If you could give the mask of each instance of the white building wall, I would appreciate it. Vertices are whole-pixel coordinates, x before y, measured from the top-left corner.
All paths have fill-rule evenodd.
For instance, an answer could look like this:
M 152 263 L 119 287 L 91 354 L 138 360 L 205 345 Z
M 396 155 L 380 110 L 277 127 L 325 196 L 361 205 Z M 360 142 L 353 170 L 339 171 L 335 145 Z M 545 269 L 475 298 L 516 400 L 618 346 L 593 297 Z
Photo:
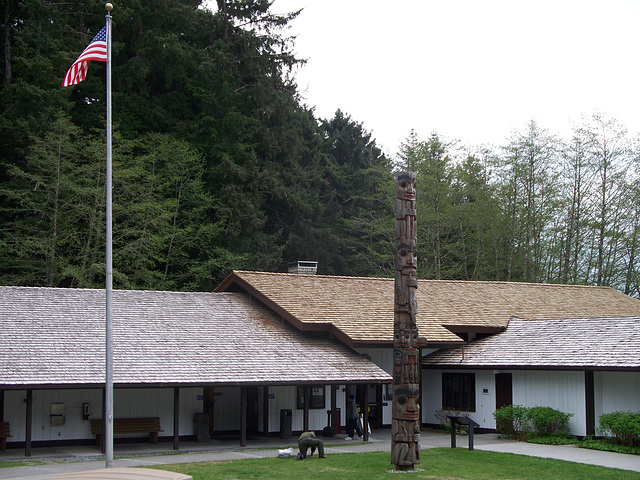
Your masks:
M 513 371 L 513 404 L 527 407 L 542 406 L 547 406 L 563 412 L 574 414 L 569 423 L 572 435 L 586 436 L 586 417 L 584 372 L 580 371 Z
M 436 416 L 436 411 L 442 409 L 442 370 L 422 369 L 422 408 L 421 415 L 423 423 L 432 424 L 438 424 L 439 422 Z
M 90 419 L 102 419 L 103 389 L 62 389 L 60 390 L 33 390 L 33 400 L 32 441 L 43 441 L 89 439 L 96 438 L 91 434 L 89 418 L 85 421 L 82 417 L 84 402 L 90 405 Z M 114 389 L 114 414 L 116 418 L 137 417 L 159 417 L 162 430 L 160 436 L 173 436 L 173 388 L 153 389 Z M 25 441 L 26 407 L 26 390 L 7 390 L 5 394 L 5 406 L 4 417 L 11 425 L 12 442 Z M 193 414 L 202 411 L 202 388 L 180 388 L 180 435 L 193 435 Z M 51 426 L 50 408 L 52 403 L 64 405 L 64 425 Z
M 362 348 L 357 350 L 358 353 L 369 356 L 372 362 L 381 368 L 390 375 L 393 375 L 393 348 Z M 392 392 L 391 384 L 382 386 L 382 425 L 391 425 L 392 421 L 392 396 L 387 396 L 387 392 Z M 374 402 L 375 400 L 374 395 L 369 395 L 369 401 Z
M 442 409 L 442 373 L 445 371 L 449 373 L 454 373 L 458 372 L 467 373 L 475 373 L 475 389 L 476 410 L 473 412 L 461 412 L 468 416 L 479 424 L 481 428 L 495 429 L 495 420 L 492 415 L 495 408 L 495 383 L 493 371 L 448 370 L 443 370 L 423 369 L 422 373 L 423 381 L 422 389 L 423 395 L 422 422 L 429 424 L 438 424 L 441 422 L 435 414 Z
M 601 434 L 598 430 L 599 426 L 599 417 L 604 413 L 610 413 L 616 411 L 631 411 L 635 412 L 640 411 L 640 372 L 604 372 L 596 371 L 594 375 L 595 408 L 596 426 L 596 434 Z
M 91 390 L 71 389 L 69 390 L 42 390 L 33 392 L 32 417 L 32 441 L 43 441 L 81 439 L 88 439 L 93 438 L 90 432 L 89 420 L 82 420 L 82 403 L 90 403 L 92 419 L 97 411 L 101 417 L 102 405 L 102 389 Z M 7 441 L 14 442 L 25 441 L 26 407 L 26 390 L 9 390 L 4 392 L 5 398 L 5 405 L 4 418 L 10 425 L 12 438 Z M 64 404 L 64 425 L 51 426 L 50 403 L 59 403 Z
M 573 414 L 569 426 L 573 435 L 584 436 L 586 431 L 585 376 L 584 371 L 550 371 L 512 370 L 499 373 L 512 373 L 513 404 L 527 407 L 548 406 L 566 413 Z M 422 422 L 433 424 L 440 423 L 435 413 L 442 408 L 442 371 L 455 372 L 476 373 L 476 412 L 469 412 L 469 416 L 483 428 L 496 429 L 494 414 L 495 410 L 495 371 L 485 370 L 442 370 L 424 369 L 423 374 L 423 399 Z M 595 372 L 594 378 L 595 388 L 595 404 L 596 426 L 599 417 L 602 413 L 620 410 L 640 411 L 640 372 Z
M 304 409 L 297 409 L 297 386 L 269 386 L 268 391 L 268 433 L 279 432 L 280 426 L 281 410 L 291 410 L 292 416 L 292 431 L 302 431 L 304 424 Z M 219 431 L 231 431 L 239 429 L 241 412 L 240 407 L 240 387 L 221 387 L 214 390 L 215 405 L 214 410 L 214 430 Z M 319 409 L 309 409 L 309 428 L 315 430 L 322 430 L 327 424 L 327 411 L 331 406 L 331 385 L 325 385 L 325 408 Z M 336 406 L 344 412 L 344 387 L 340 386 L 336 396 Z M 259 396 L 259 406 L 258 427 L 259 431 L 263 432 L 262 407 L 263 403 L 261 390 Z M 344 413 L 341 418 L 341 425 L 345 425 Z
M 269 387 L 269 388 L 268 412 L 269 422 L 269 432 L 278 432 L 280 429 L 280 413 L 282 409 L 292 409 L 292 429 L 294 429 L 293 416 L 295 415 L 296 397 L 296 386 L 285 386 Z

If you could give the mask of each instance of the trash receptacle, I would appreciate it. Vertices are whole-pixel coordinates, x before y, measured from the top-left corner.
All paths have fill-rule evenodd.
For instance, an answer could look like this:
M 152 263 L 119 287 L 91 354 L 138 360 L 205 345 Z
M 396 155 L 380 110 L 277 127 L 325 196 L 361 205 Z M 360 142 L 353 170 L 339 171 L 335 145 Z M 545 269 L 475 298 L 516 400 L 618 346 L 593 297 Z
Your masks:
M 197 442 L 208 442 L 210 437 L 209 432 L 209 415 L 204 413 L 195 413 L 194 416 L 194 440 Z
M 292 429 L 292 409 L 280 409 L 280 438 L 287 438 L 291 437 Z

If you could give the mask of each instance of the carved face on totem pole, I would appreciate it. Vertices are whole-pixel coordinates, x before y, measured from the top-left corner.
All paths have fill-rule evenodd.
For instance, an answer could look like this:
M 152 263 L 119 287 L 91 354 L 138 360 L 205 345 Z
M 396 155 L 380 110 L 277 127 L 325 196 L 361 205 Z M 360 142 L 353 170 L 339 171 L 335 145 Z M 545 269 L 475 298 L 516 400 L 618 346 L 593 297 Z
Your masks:
M 414 347 L 418 345 L 418 333 L 417 326 L 413 323 L 408 323 L 402 328 L 395 329 L 394 334 L 394 346 L 402 348 L 409 347 Z
M 396 190 L 396 198 L 399 199 L 411 201 L 415 201 L 416 197 L 416 172 L 401 172 L 397 175 Z
M 409 422 L 416 422 L 420 420 L 419 391 L 419 385 L 397 385 L 394 389 L 393 393 L 396 401 L 393 402 L 392 409 L 392 415 L 393 419 Z
M 416 277 L 417 261 L 417 249 L 415 244 L 412 242 L 410 243 L 402 243 L 397 245 L 395 259 L 395 269 L 399 271 L 403 275 Z

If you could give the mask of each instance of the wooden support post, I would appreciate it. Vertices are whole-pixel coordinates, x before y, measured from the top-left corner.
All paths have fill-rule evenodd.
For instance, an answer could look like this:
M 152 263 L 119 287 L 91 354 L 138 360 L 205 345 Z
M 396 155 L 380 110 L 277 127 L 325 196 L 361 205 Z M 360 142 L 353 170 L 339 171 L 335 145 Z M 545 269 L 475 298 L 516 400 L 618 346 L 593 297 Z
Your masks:
M 32 432 L 33 394 L 33 390 L 28 389 L 26 393 L 26 416 L 25 447 L 25 457 L 31 457 L 32 453 Z
M 369 410 L 368 403 L 369 405 L 368 394 L 368 385 L 364 385 L 363 392 L 363 423 L 362 427 L 363 431 L 363 441 L 369 441 L 369 436 L 368 432 L 369 428 Z
M 330 425 L 333 429 L 334 434 L 338 434 L 337 417 L 337 391 L 338 385 L 331 385 L 331 396 L 330 394 L 331 402 Z
M 309 431 L 309 414 L 310 396 L 311 390 L 309 386 L 305 385 L 304 388 L 304 404 L 303 427 L 303 431 Z
M 586 425 L 586 436 L 595 435 L 595 423 L 596 425 L 595 416 L 595 392 L 594 371 L 585 371 L 585 403 Z
M 180 406 L 180 391 L 179 387 L 174 387 L 173 416 L 173 450 L 179 450 L 179 432 L 180 424 L 179 426 Z
M 269 387 L 264 385 L 263 390 L 263 436 L 267 436 L 269 432 Z
M 242 385 L 241 390 L 241 414 L 240 437 L 240 446 L 245 448 L 247 440 L 247 387 Z
M 103 388 L 102 391 L 103 395 L 102 396 L 103 401 L 102 408 L 102 429 L 103 435 L 106 430 L 106 417 L 107 419 L 106 407 L 107 403 L 106 402 L 106 388 Z M 106 452 L 106 448 L 104 439 L 103 437 L 103 441 L 100 442 L 101 452 L 104 453 Z

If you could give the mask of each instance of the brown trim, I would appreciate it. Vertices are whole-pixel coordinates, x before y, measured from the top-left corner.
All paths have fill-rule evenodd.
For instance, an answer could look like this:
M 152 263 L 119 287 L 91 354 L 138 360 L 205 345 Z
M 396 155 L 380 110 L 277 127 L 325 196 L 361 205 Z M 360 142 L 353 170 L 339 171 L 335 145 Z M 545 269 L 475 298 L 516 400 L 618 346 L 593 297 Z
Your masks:
M 337 401 L 337 386 L 330 386 L 330 425 L 333 429 L 334 436 L 338 431 L 340 427 L 336 425 L 337 423 L 337 411 L 336 407 Z
M 180 391 L 179 387 L 174 387 L 173 415 L 173 450 L 179 450 L 179 429 L 180 397 L 179 393 Z
M 241 411 L 240 426 L 240 447 L 245 447 L 247 440 L 247 387 L 243 386 L 241 389 L 241 405 L 240 407 Z
M 32 435 L 33 413 L 33 390 L 29 389 L 26 393 L 26 413 L 25 436 L 25 457 L 31 457 L 32 453 Z
M 595 435 L 595 392 L 594 371 L 590 370 L 584 371 L 585 377 L 585 396 L 586 430 L 586 436 Z
M 263 435 L 268 435 L 269 431 L 269 386 L 263 386 L 262 392 L 263 392 L 263 403 L 262 407 L 263 413 Z
M 419 346 L 422 348 L 458 348 L 467 343 L 462 339 L 459 341 L 431 341 L 427 340 L 427 344 Z M 393 348 L 393 342 L 381 341 L 353 341 L 352 348 Z
M 309 388 L 305 388 L 304 391 L 303 417 L 303 430 L 304 432 L 308 431 L 309 427 L 309 421 L 310 399 Z
M 504 332 L 506 330 L 506 326 L 497 326 L 475 325 L 458 324 L 454 325 L 442 324 L 442 326 L 446 328 L 453 333 L 483 333 L 492 334 Z
M 368 392 L 369 386 L 365 384 L 362 389 L 363 396 L 362 400 L 363 408 L 362 407 L 363 413 L 363 420 L 362 425 L 363 441 L 367 442 L 369 439 L 368 431 L 369 425 L 369 410 L 368 406 L 369 406 Z
M 319 384 L 328 385 L 340 385 L 356 383 L 386 384 L 391 382 L 390 374 L 388 378 L 378 379 L 363 378 L 349 379 L 340 379 L 328 380 L 321 378 L 305 380 L 295 380 L 286 382 L 268 381 L 224 382 L 173 383 L 127 384 L 114 384 L 114 388 L 124 389 L 135 388 L 173 388 L 177 387 L 184 388 L 225 387 L 258 386 L 278 386 L 311 385 Z M 66 384 L 62 385 L 57 385 L 53 384 L 43 385 L 23 384 L 25 385 L 12 385 L 8 386 L 0 385 L 0 390 L 10 391 L 31 389 L 36 390 L 90 389 L 100 390 L 104 388 L 104 384 L 100 385 L 90 385 L 80 384 L 70 385 Z
M 421 368 L 431 370 L 453 369 L 460 370 L 462 369 L 467 370 L 542 370 L 565 371 L 583 371 L 587 370 L 592 371 L 617 372 L 640 372 L 640 367 L 616 367 L 572 366 L 564 366 L 542 365 L 531 366 L 525 365 L 483 365 L 481 366 L 469 364 L 453 364 L 439 365 L 423 363 Z

